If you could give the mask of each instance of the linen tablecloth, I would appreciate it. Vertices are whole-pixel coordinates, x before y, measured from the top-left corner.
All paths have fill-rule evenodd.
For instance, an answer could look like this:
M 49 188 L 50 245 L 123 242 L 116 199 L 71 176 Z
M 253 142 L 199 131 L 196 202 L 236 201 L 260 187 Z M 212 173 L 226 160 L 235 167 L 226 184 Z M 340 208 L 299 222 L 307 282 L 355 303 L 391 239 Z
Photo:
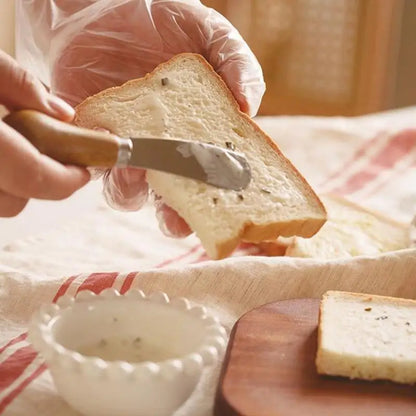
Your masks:
M 123 213 L 112 211 L 101 202 L 94 211 L 41 234 L 8 244 L 0 253 L 0 414 L 11 416 L 44 415 L 78 415 L 57 396 L 49 374 L 41 359 L 27 342 L 26 328 L 31 315 L 41 303 L 53 301 L 65 293 L 70 294 L 86 289 L 98 292 L 107 287 L 114 287 L 124 292 L 131 287 L 139 287 L 148 292 L 162 290 L 173 296 L 184 296 L 205 305 L 220 318 L 228 330 L 241 314 L 259 305 L 276 300 L 300 297 L 320 297 L 325 290 L 338 289 L 416 298 L 416 250 L 409 249 L 373 257 L 360 257 L 322 262 L 317 259 L 273 258 L 264 256 L 255 245 L 242 245 L 231 258 L 218 262 L 209 261 L 195 236 L 182 240 L 170 240 L 158 231 L 152 208 L 148 206 L 138 213 Z M 268 117 L 257 120 L 319 193 L 330 192 L 344 196 L 365 206 L 376 209 L 402 221 L 409 222 L 416 211 L 416 108 L 358 118 Z M 174 416 L 211 416 L 213 400 L 220 364 L 206 374 L 194 394 Z

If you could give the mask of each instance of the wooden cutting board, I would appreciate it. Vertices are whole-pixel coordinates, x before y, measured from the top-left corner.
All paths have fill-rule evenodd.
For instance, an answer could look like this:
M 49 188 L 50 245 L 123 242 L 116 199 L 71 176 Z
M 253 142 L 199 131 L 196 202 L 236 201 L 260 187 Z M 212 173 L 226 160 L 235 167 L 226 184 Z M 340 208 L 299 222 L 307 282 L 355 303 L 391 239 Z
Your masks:
M 314 360 L 316 355 L 319 300 L 313 299 L 299 299 L 279 302 L 263 306 L 244 315 L 233 328 L 218 388 L 215 406 L 215 416 L 385 416 L 416 416 L 416 387 L 400 385 L 388 382 L 379 382 L 353 381 L 343 378 L 320 376 L 316 373 Z

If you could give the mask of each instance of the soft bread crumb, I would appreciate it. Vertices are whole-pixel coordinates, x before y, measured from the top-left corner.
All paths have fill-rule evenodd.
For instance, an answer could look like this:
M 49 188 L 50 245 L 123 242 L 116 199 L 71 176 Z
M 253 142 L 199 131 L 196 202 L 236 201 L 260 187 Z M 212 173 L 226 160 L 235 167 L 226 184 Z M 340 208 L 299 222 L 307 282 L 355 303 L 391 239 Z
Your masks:
M 294 257 L 303 257 L 323 259 L 328 259 L 352 257 L 363 255 L 374 255 L 408 248 L 410 244 L 409 237 L 409 226 L 394 220 L 376 212 L 364 208 L 341 197 L 329 195 L 320 196 L 328 212 L 328 220 L 318 233 L 308 239 L 296 237 L 289 240 L 279 239 L 275 242 L 270 242 L 266 244 L 261 244 L 261 248 L 269 255 L 283 255 Z M 282 246 L 286 246 L 285 251 Z
M 373 295 L 334 291 L 325 293 L 321 302 L 318 335 L 318 349 L 316 359 L 317 370 L 319 374 L 371 380 L 388 380 L 400 383 L 412 384 L 416 383 L 416 301 L 404 299 Z

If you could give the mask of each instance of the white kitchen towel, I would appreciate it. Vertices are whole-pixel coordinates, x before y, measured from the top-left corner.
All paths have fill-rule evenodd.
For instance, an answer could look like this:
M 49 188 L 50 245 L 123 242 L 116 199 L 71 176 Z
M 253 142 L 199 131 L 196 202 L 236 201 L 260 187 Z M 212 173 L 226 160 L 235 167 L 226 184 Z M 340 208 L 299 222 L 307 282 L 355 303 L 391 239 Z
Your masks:
M 274 258 L 264 257 L 257 246 L 249 244 L 242 245 L 231 259 L 214 262 L 208 261 L 204 251 L 195 237 L 177 241 L 166 238 L 158 231 L 152 208 L 148 207 L 137 213 L 118 213 L 100 204 L 95 212 L 37 236 L 10 244 L 0 252 L 0 414 L 11 416 L 31 415 L 77 415 L 57 394 L 48 372 L 41 359 L 26 341 L 26 330 L 31 314 L 43 303 L 55 300 L 64 293 L 74 294 L 78 291 L 88 289 L 98 292 L 107 287 L 114 287 L 123 292 L 132 287 L 139 287 L 148 292 L 163 290 L 171 296 L 185 296 L 210 308 L 229 329 L 241 314 L 259 305 L 276 300 L 300 297 L 318 297 L 327 289 L 350 290 L 416 298 L 416 250 L 409 249 L 373 257 L 358 257 L 324 262 L 316 259 Z M 416 210 L 416 128 L 416 109 L 354 119 L 333 118 L 273 117 L 258 120 L 315 188 L 319 192 L 333 192 L 347 197 L 363 205 L 374 208 L 402 221 L 410 221 Z M 211 416 L 214 394 L 220 365 L 207 374 L 187 404 L 174 416 Z

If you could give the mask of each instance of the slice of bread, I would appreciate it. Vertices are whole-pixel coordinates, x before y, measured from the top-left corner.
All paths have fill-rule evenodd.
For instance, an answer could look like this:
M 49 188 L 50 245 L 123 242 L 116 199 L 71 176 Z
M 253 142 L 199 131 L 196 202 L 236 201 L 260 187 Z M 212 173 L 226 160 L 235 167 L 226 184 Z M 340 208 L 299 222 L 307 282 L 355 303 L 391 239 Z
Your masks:
M 282 256 L 286 255 L 287 250 L 289 246 L 293 243 L 293 239 L 297 237 L 279 237 L 275 240 L 271 241 L 264 241 L 257 244 L 260 249 L 264 255 L 272 257 L 277 256 Z
M 87 99 L 76 108 L 75 124 L 89 128 L 102 127 L 122 137 L 151 136 L 176 137 L 211 143 L 234 149 L 246 155 L 252 170 L 252 180 L 248 188 L 240 192 L 219 189 L 193 180 L 155 171 L 147 171 L 147 179 L 150 187 L 184 218 L 199 238 L 211 259 L 218 259 L 230 255 L 240 241 L 255 242 L 276 238 L 280 235 L 309 237 L 316 233 L 326 220 L 326 212 L 321 202 L 307 182 L 265 133 L 247 116 L 240 111 L 237 103 L 223 81 L 199 54 L 181 54 L 158 67 L 144 78 L 130 81 L 118 87 L 107 89 Z
M 389 297 L 333 291 L 325 293 L 321 302 L 318 335 L 318 349 L 316 359 L 316 366 L 319 374 L 348 377 L 369 380 L 389 380 L 400 383 L 412 384 L 416 382 L 416 301 Z
M 379 213 L 369 210 L 351 202 L 344 198 L 324 194 L 321 198 L 328 212 L 328 220 L 318 233 L 309 239 L 295 237 L 289 240 L 281 239 L 275 243 L 278 247 L 277 252 L 283 251 L 282 245 L 287 245 L 284 255 L 295 257 L 308 257 L 326 259 L 349 257 L 361 255 L 373 255 L 408 248 L 410 243 L 408 225 L 393 220 Z M 273 256 L 272 243 L 260 247 L 268 254 Z

